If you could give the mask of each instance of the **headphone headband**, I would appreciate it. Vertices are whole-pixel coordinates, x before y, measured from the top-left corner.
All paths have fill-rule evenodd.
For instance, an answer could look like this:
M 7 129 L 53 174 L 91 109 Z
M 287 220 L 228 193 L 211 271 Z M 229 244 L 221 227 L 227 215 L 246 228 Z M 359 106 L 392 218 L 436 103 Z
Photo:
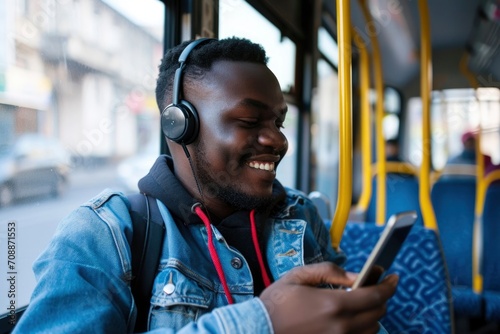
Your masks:
M 178 61 L 180 65 L 179 66 L 175 73 L 174 79 L 173 94 L 173 99 L 172 104 L 177 105 L 179 102 L 181 93 L 182 85 L 182 76 L 186 61 L 188 57 L 192 50 L 198 46 L 198 45 L 210 40 L 215 40 L 211 38 L 201 38 L 191 42 L 191 43 L 186 46 L 179 57 Z
M 179 57 L 178 62 L 182 64 L 183 63 L 186 61 L 188 56 L 192 50 L 198 46 L 198 45 L 210 40 L 216 40 L 212 38 L 201 38 L 196 40 L 195 40 L 186 46 Z

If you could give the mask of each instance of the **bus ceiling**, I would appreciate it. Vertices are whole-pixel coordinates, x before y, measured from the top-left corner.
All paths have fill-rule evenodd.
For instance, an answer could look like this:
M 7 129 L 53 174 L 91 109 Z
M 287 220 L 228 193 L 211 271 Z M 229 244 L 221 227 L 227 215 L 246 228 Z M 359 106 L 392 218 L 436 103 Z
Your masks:
M 500 26 L 500 3 L 495 0 L 472 1 L 468 0 L 442 0 L 428 2 L 431 18 L 431 36 L 433 52 L 434 89 L 470 87 L 470 82 L 459 70 L 461 59 L 467 54 L 467 66 L 477 79 L 479 86 L 500 87 Z M 353 27 L 363 38 L 371 51 L 369 34 L 377 34 L 381 50 L 382 64 L 385 84 L 399 89 L 405 97 L 419 96 L 419 22 L 418 1 L 390 0 L 371 1 L 367 0 L 351 1 L 351 14 Z M 366 22 L 361 11 L 360 1 L 367 1 L 371 13 L 374 18 L 373 22 Z M 323 0 L 323 8 L 335 17 L 335 1 Z

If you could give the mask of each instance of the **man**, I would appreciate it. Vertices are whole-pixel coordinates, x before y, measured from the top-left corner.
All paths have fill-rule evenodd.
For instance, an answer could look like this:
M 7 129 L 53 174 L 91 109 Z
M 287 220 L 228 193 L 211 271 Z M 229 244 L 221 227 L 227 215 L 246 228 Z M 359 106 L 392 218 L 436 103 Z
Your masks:
M 355 274 L 347 273 L 338 266 L 344 262 L 344 256 L 331 248 L 328 234 L 314 206 L 303 193 L 283 188 L 275 178 L 276 169 L 287 150 L 287 141 L 281 131 L 287 107 L 276 78 L 266 66 L 266 56 L 262 47 L 247 40 L 234 38 L 219 41 L 210 39 L 193 43 L 184 43 L 168 52 L 162 61 L 156 93 L 159 107 L 162 112 L 162 127 L 172 156 L 160 156 L 149 173 L 139 183 L 140 190 L 157 199 L 166 227 L 161 259 L 152 293 L 148 327 L 153 332 L 270 333 L 306 332 L 353 333 L 374 333 L 379 330 L 378 319 L 385 313 L 385 304 L 395 291 L 398 276 L 390 276 L 378 285 L 349 291 L 325 287 L 352 285 Z M 33 266 L 39 280 L 29 307 L 16 329 L 20 332 L 129 332 L 133 330 L 137 311 L 130 290 L 130 245 L 132 234 L 126 198 L 111 191 L 105 191 L 73 213 L 63 221 L 49 247 Z
M 388 139 L 386 142 L 385 148 L 386 154 L 386 161 L 397 162 L 401 162 L 401 160 L 399 156 L 399 144 L 397 139 Z
M 472 131 L 467 131 L 462 134 L 461 140 L 463 145 L 463 150 L 457 155 L 449 159 L 447 163 L 450 164 L 465 164 L 476 165 L 476 144 L 475 135 Z
M 462 171 L 466 166 L 464 165 L 469 165 L 474 168 L 469 171 L 475 174 L 476 156 L 476 133 L 471 131 L 467 131 L 462 134 L 461 139 L 463 146 L 463 150 L 457 155 L 451 158 L 447 162 L 447 166 L 454 165 L 461 165 Z M 484 163 L 485 175 L 498 168 L 493 164 L 491 157 L 486 154 L 482 154 Z

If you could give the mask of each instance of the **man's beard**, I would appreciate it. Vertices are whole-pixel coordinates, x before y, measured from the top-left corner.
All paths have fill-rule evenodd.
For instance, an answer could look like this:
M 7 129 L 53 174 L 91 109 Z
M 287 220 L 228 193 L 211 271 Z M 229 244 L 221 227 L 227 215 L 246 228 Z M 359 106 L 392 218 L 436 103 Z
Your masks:
M 223 201 L 229 205 L 239 210 L 249 210 L 262 208 L 267 206 L 271 203 L 272 195 L 263 197 L 257 196 L 252 196 L 244 193 L 240 184 L 235 183 L 234 176 L 228 171 L 224 171 L 225 175 L 220 175 L 219 180 L 215 177 L 214 177 L 210 168 L 210 164 L 201 143 L 198 143 L 195 147 L 195 154 L 197 157 L 197 161 L 195 161 L 194 166 L 195 173 L 201 188 L 205 197 L 215 197 Z

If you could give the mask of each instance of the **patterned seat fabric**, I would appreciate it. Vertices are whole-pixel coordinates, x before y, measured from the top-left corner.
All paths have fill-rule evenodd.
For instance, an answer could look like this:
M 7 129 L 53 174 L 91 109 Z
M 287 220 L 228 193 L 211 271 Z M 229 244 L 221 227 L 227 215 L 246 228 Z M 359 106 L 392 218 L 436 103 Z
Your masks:
M 456 316 L 470 318 L 482 316 L 482 297 L 474 292 L 472 288 L 472 265 L 473 243 L 473 226 L 475 214 L 476 180 L 473 176 L 453 176 L 441 177 L 433 186 L 431 197 L 439 230 L 451 283 L 454 309 Z
M 498 181 L 490 185 L 486 193 L 483 215 L 483 272 L 483 294 L 485 301 L 485 316 L 487 320 L 500 321 L 500 256 L 498 255 L 500 251 L 500 244 L 499 240 L 500 230 L 500 185 Z
M 380 321 L 389 333 L 452 333 L 452 315 L 451 292 L 447 279 L 447 273 L 440 243 L 436 233 L 416 224 L 408 236 L 388 273 L 398 273 L 400 278 L 396 293 L 388 303 L 386 316 Z M 347 223 L 340 246 L 347 256 L 346 270 L 359 272 L 377 241 L 384 227 L 369 223 Z
M 499 321 L 500 319 L 500 292 L 494 291 L 485 291 L 483 292 L 483 296 L 485 303 L 485 319 L 489 321 Z

